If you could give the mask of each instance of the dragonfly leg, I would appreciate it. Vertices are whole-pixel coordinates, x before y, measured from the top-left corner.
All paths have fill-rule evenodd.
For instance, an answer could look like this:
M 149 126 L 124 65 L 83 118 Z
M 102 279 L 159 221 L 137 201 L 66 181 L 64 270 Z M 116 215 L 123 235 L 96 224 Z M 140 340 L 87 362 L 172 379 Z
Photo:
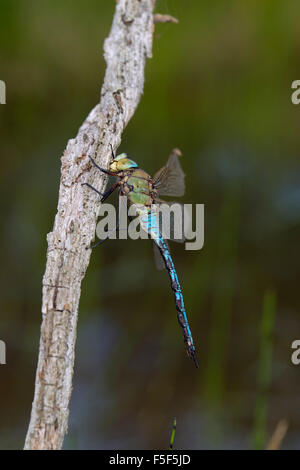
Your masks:
M 103 195 L 101 201 L 102 202 L 104 202 L 113 192 L 118 186 L 119 185 L 119 181 L 116 181 Z
M 115 176 L 115 174 L 107 170 L 102 168 L 95 162 L 93 158 L 89 156 L 90 159 L 94 166 L 99 170 L 105 173 L 105 174 Z
M 98 193 L 102 195 L 101 202 L 104 202 L 109 196 L 117 187 L 119 183 L 117 180 L 103 195 L 97 190 L 94 190 Z M 108 237 L 104 238 L 106 239 L 100 240 L 95 244 L 91 245 L 86 249 L 92 249 L 98 246 L 108 239 L 110 238 Z M 117 231 L 119 228 L 119 219 L 118 219 L 116 227 L 113 231 Z M 90 185 L 86 183 L 91 189 L 95 189 Z
M 94 187 L 88 183 L 82 183 L 82 186 L 86 185 L 87 186 L 91 189 L 93 190 L 102 197 L 104 197 L 104 194 L 100 192 Z
M 99 241 L 95 244 L 91 245 L 85 248 L 88 249 L 93 249 L 97 247 L 106 241 L 109 237 L 108 237 L 104 239 Z
M 109 237 L 108 235 L 105 239 L 101 240 L 100 240 L 96 243 L 86 248 L 88 249 L 93 249 L 97 247 L 103 243 L 110 238 Z M 112 232 L 117 231 L 119 228 L 119 222 L 117 222 L 116 228 L 110 232 Z
M 119 183 L 120 182 L 116 182 L 104 193 L 99 192 L 97 189 L 88 183 L 82 183 L 82 186 L 85 185 L 87 186 L 101 196 L 101 202 L 104 202 L 117 187 Z

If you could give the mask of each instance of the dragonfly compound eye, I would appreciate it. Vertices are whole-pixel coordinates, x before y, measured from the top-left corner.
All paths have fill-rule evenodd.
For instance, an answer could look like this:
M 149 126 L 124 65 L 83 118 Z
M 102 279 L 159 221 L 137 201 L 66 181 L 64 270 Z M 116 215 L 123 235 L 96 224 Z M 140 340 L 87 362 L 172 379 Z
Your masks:
M 119 171 L 133 169 L 138 167 L 138 165 L 133 161 L 127 158 L 123 158 L 117 162 L 117 166 Z

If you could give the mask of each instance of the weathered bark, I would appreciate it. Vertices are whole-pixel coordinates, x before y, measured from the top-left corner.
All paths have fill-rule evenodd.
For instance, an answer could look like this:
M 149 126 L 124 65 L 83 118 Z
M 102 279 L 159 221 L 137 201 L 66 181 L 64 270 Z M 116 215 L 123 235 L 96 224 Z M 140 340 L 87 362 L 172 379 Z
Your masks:
M 74 353 L 79 302 L 81 290 L 81 283 L 89 263 L 91 251 L 86 249 L 94 238 L 99 197 L 82 184 L 87 181 L 103 192 L 106 184 L 106 178 L 90 164 L 89 156 L 94 157 L 100 166 L 107 168 L 111 156 L 110 143 L 115 150 L 120 143 L 122 132 L 135 111 L 143 91 L 145 62 L 147 57 L 151 57 L 153 29 L 153 11 L 155 0 L 119 0 L 116 4 L 116 9 L 110 33 L 104 44 L 104 53 L 107 66 L 99 104 L 93 109 L 79 130 L 77 137 L 69 141 L 62 160 L 58 207 L 52 232 L 48 234 L 48 245 L 46 269 L 43 280 L 42 319 L 39 355 L 36 375 L 35 390 L 30 422 L 24 449 L 60 449 L 67 431 L 74 362 Z

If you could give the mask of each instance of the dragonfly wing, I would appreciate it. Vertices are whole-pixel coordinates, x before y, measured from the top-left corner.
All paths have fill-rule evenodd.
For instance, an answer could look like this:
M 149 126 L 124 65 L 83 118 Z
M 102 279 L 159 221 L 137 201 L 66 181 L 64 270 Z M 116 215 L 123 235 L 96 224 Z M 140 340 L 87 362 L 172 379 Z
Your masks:
M 153 240 L 152 246 L 153 244 L 153 249 L 155 264 L 158 270 L 162 270 L 166 269 L 165 263 L 163 258 L 156 243 Z M 165 242 L 169 250 L 169 247 L 167 242 L 165 239 Z
M 165 166 L 160 169 L 154 176 L 153 181 L 154 186 L 158 191 L 160 195 L 171 196 L 183 196 L 185 191 L 185 175 L 181 167 L 179 160 L 181 153 L 179 149 L 173 149 Z
M 182 243 L 186 241 L 185 233 L 187 233 L 191 223 L 191 218 L 189 212 L 184 205 L 179 203 L 176 201 L 165 201 L 160 199 L 155 201 L 159 211 L 161 211 L 161 217 L 158 218 L 159 222 L 159 227 L 163 237 L 166 240 L 176 241 L 177 242 Z

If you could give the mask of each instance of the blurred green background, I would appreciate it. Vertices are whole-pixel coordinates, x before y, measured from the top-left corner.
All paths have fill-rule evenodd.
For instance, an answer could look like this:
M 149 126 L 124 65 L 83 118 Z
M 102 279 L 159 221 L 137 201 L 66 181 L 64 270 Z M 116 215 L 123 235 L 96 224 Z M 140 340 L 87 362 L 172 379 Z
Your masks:
M 178 17 L 179 25 L 156 25 L 152 59 L 147 62 L 144 96 L 124 135 L 119 151 L 126 151 L 151 175 L 164 164 L 172 147 L 180 147 L 188 190 L 181 202 L 205 204 L 205 246 L 200 252 L 185 251 L 183 245 L 173 246 L 174 260 L 183 289 L 188 314 L 201 365 L 198 371 L 186 357 L 167 272 L 156 272 L 149 241 L 111 241 L 95 250 L 82 289 L 69 431 L 64 449 L 167 449 L 174 416 L 178 419 L 174 448 L 264 448 L 280 419 L 285 418 L 290 424 L 282 448 L 300 448 L 300 423 L 299 368 L 291 363 L 291 342 L 300 337 L 299 315 L 300 163 L 300 108 L 291 103 L 291 82 L 300 78 L 299 2 L 270 0 L 201 0 L 158 0 L 157 11 Z M 2 247 L 0 339 L 7 343 L 7 365 L 0 366 L 1 406 L 0 449 L 22 448 L 31 410 L 40 327 L 41 281 L 45 266 L 46 234 L 51 231 L 56 210 L 60 171 L 60 159 L 68 139 L 72 137 L 98 99 L 105 68 L 102 52 L 103 41 L 109 32 L 115 6 L 115 1 L 85 0 L 0 0 L 0 78 L 7 84 L 7 104 L 0 106 Z

